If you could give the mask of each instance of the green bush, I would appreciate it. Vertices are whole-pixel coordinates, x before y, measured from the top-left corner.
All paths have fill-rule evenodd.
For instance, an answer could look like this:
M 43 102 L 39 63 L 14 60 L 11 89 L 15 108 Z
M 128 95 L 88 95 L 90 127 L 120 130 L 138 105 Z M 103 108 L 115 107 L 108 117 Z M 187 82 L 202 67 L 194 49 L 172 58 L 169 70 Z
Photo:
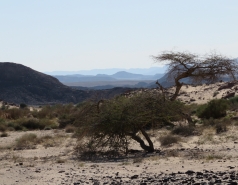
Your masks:
M 148 152 L 154 152 L 154 147 L 149 135 L 147 134 L 147 130 L 161 128 L 162 126 L 166 126 L 175 120 L 180 120 L 184 117 L 181 113 L 184 106 L 181 102 L 166 100 L 161 94 L 157 93 L 140 92 L 140 93 L 134 95 L 129 98 L 121 96 L 116 97 L 110 100 L 102 101 L 102 103 L 90 103 L 80 106 L 81 110 L 75 120 L 74 125 L 78 127 L 79 130 L 75 134 L 82 142 L 84 137 L 87 137 L 86 143 L 81 144 L 85 149 L 92 150 L 109 150 L 125 152 L 127 151 L 130 140 L 135 140 L 140 144 L 141 148 Z
M 0 118 L 0 130 L 1 132 L 5 132 L 7 130 L 7 126 L 5 122 L 6 121 Z
M 238 104 L 238 96 L 237 96 L 230 98 L 228 101 L 233 104 Z
M 215 99 L 210 101 L 206 104 L 202 105 L 198 108 L 196 113 L 199 118 L 205 118 L 207 119 L 212 118 L 217 119 L 215 118 L 220 118 L 226 116 L 226 110 L 227 110 L 229 106 L 228 105 L 228 101 L 223 99 Z
M 233 97 L 228 100 L 230 104 L 230 108 L 231 110 L 235 110 L 238 109 L 238 96 L 234 96 L 236 97 Z
M 24 127 L 15 122 L 9 122 L 7 125 L 8 129 L 17 131 L 24 130 Z
M 46 119 L 29 118 L 20 118 L 22 119 L 18 119 L 14 124 L 13 122 L 13 127 L 14 127 L 16 131 L 17 129 L 22 130 L 22 128 L 27 128 L 25 129 L 32 130 L 39 129 L 41 130 L 47 128 L 45 127 L 56 128 L 57 126 L 53 121 Z

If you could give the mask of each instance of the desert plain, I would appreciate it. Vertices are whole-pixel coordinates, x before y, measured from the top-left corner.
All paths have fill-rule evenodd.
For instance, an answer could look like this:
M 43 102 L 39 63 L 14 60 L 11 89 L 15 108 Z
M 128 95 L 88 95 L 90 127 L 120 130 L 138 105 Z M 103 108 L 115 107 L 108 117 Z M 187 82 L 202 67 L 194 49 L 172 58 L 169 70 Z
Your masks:
M 202 128 L 200 132 L 191 136 L 179 136 L 179 142 L 166 146 L 162 146 L 158 137 L 164 136 L 171 131 L 165 128 L 151 131 L 149 132 L 155 147 L 155 152 L 151 153 L 147 153 L 142 150 L 136 142 L 130 142 L 131 153 L 122 157 L 106 157 L 90 159 L 90 157 L 86 159 L 79 158 L 75 148 L 77 145 L 77 139 L 73 137 L 73 133 L 69 133 L 62 129 L 41 130 L 29 131 L 8 131 L 8 137 L 0 137 L 0 185 L 15 185 L 22 184 L 26 185 L 41 184 L 43 185 L 60 184 L 74 185 L 79 184 L 92 184 L 96 185 L 103 184 L 238 184 L 238 125 L 235 119 L 238 114 L 235 109 L 233 112 L 234 120 L 227 128 L 227 131 L 217 134 L 215 129 L 211 127 Z M 237 94 L 238 84 L 236 83 L 232 84 L 221 82 L 220 83 L 198 86 L 183 86 L 179 97 L 177 98 L 188 104 L 196 103 L 201 104 L 215 98 L 221 98 L 232 93 Z M 28 147 L 18 148 L 16 144 L 19 138 L 27 134 L 32 134 L 37 141 L 30 144 Z

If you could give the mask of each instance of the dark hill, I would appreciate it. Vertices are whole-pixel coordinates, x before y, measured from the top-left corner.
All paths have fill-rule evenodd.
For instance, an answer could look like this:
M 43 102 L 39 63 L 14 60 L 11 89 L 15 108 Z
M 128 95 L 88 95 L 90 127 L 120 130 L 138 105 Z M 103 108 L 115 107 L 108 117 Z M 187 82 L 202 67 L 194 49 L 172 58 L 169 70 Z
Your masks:
M 62 84 L 55 78 L 51 76 L 38 72 L 20 64 L 13 63 L 7 62 L 3 62 L 5 63 L 0 63 L 0 99 L 8 102 L 15 103 L 37 104 L 54 103 L 67 103 L 71 102 L 76 103 L 84 100 L 91 96 L 85 91 L 72 89 Z

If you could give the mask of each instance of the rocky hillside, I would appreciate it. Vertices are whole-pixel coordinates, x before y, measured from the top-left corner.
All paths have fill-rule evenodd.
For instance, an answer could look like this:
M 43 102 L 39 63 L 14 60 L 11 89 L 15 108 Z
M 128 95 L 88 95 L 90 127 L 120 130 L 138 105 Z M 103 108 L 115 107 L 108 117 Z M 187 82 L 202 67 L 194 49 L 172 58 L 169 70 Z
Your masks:
M 95 99 L 105 99 L 110 98 L 114 96 L 131 90 L 130 88 L 116 88 L 104 90 L 97 90 L 99 91 L 85 89 L 85 90 L 75 88 L 71 88 L 61 83 L 55 78 L 49 75 L 44 74 L 27 67 L 20 64 L 6 62 L 4 63 L 0 63 L 0 99 L 6 102 L 13 103 L 17 104 L 24 103 L 31 105 L 49 104 L 60 103 L 78 103 L 90 98 Z
M 59 103 L 59 102 L 63 103 L 74 102 L 74 103 L 82 101 L 90 96 L 86 91 L 78 90 L 74 90 L 62 84 L 55 78 L 51 76 L 35 71 L 28 67 L 18 64 L 6 62 L 4 63 L 0 63 L 0 99 L 8 102 L 17 103 L 37 104 L 52 103 Z

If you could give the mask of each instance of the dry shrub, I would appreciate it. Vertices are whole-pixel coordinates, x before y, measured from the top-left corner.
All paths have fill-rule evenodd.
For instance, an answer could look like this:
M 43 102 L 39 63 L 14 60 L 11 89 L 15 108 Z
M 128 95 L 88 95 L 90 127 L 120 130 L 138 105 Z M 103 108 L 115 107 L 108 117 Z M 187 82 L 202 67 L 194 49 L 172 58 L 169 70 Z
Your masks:
M 1 137 L 7 137 L 8 135 L 8 133 L 4 132 L 2 132 L 0 136 Z
M 67 125 L 65 128 L 65 132 L 68 133 L 74 133 L 76 131 L 76 127 L 72 125 Z
M 15 108 L 11 108 L 13 109 L 8 109 L 4 112 L 6 112 L 7 115 L 8 113 L 8 117 L 15 120 L 23 117 L 27 115 L 30 111 L 29 109 L 23 109 Z
M 44 106 L 40 111 L 35 113 L 35 116 L 38 118 L 45 118 L 52 119 L 56 117 L 59 117 L 59 115 L 61 116 L 68 115 L 72 114 L 76 109 L 74 105 L 72 104 L 67 104 L 65 105 L 59 104 L 51 106 L 50 105 Z
M 63 141 L 65 137 L 66 136 L 61 135 L 57 135 L 53 137 L 49 135 L 45 135 L 47 136 L 44 136 L 40 138 L 38 138 L 38 143 L 42 145 L 46 148 L 51 147 L 55 147 L 60 145 Z
M 204 126 L 211 126 L 215 128 L 217 134 L 224 132 L 228 131 L 227 130 L 227 126 L 231 124 L 231 120 L 229 118 L 217 119 L 213 119 L 211 118 L 207 120 L 206 119 L 204 120 L 203 121 Z
M 59 158 L 59 160 L 58 158 L 56 162 L 60 164 L 67 162 L 66 161 L 66 159 L 63 159 Z
M 184 136 L 187 137 L 185 136 L 190 136 L 195 134 L 195 127 L 191 126 L 177 126 L 179 127 L 175 127 L 171 132 L 173 134 Z
M 168 150 L 164 153 L 166 153 L 165 156 L 168 157 L 178 157 L 179 155 L 179 151 L 174 149 L 170 150 Z
M 7 129 L 6 121 L 4 119 L 0 118 L 0 130 L 1 132 L 5 132 Z
M 159 140 L 161 144 L 161 146 L 171 146 L 171 145 L 179 142 L 180 140 L 181 139 L 177 136 L 173 136 L 175 135 L 167 134 L 169 135 L 161 136 L 159 139 Z
M 133 159 L 133 163 L 142 163 L 143 162 L 143 158 L 142 157 L 138 157 L 138 158 Z
M 219 123 L 215 125 L 216 133 L 219 134 L 223 132 L 226 132 L 227 131 L 227 127 L 225 123 L 219 122 L 221 123 Z
M 0 130 L 1 132 L 5 132 L 7 130 L 7 126 L 5 124 L 1 124 L 0 122 Z
M 38 143 L 37 136 L 38 135 L 31 133 L 27 134 L 25 134 L 16 140 L 15 147 L 15 149 L 21 150 L 24 149 L 33 149 L 37 148 L 34 146 Z

